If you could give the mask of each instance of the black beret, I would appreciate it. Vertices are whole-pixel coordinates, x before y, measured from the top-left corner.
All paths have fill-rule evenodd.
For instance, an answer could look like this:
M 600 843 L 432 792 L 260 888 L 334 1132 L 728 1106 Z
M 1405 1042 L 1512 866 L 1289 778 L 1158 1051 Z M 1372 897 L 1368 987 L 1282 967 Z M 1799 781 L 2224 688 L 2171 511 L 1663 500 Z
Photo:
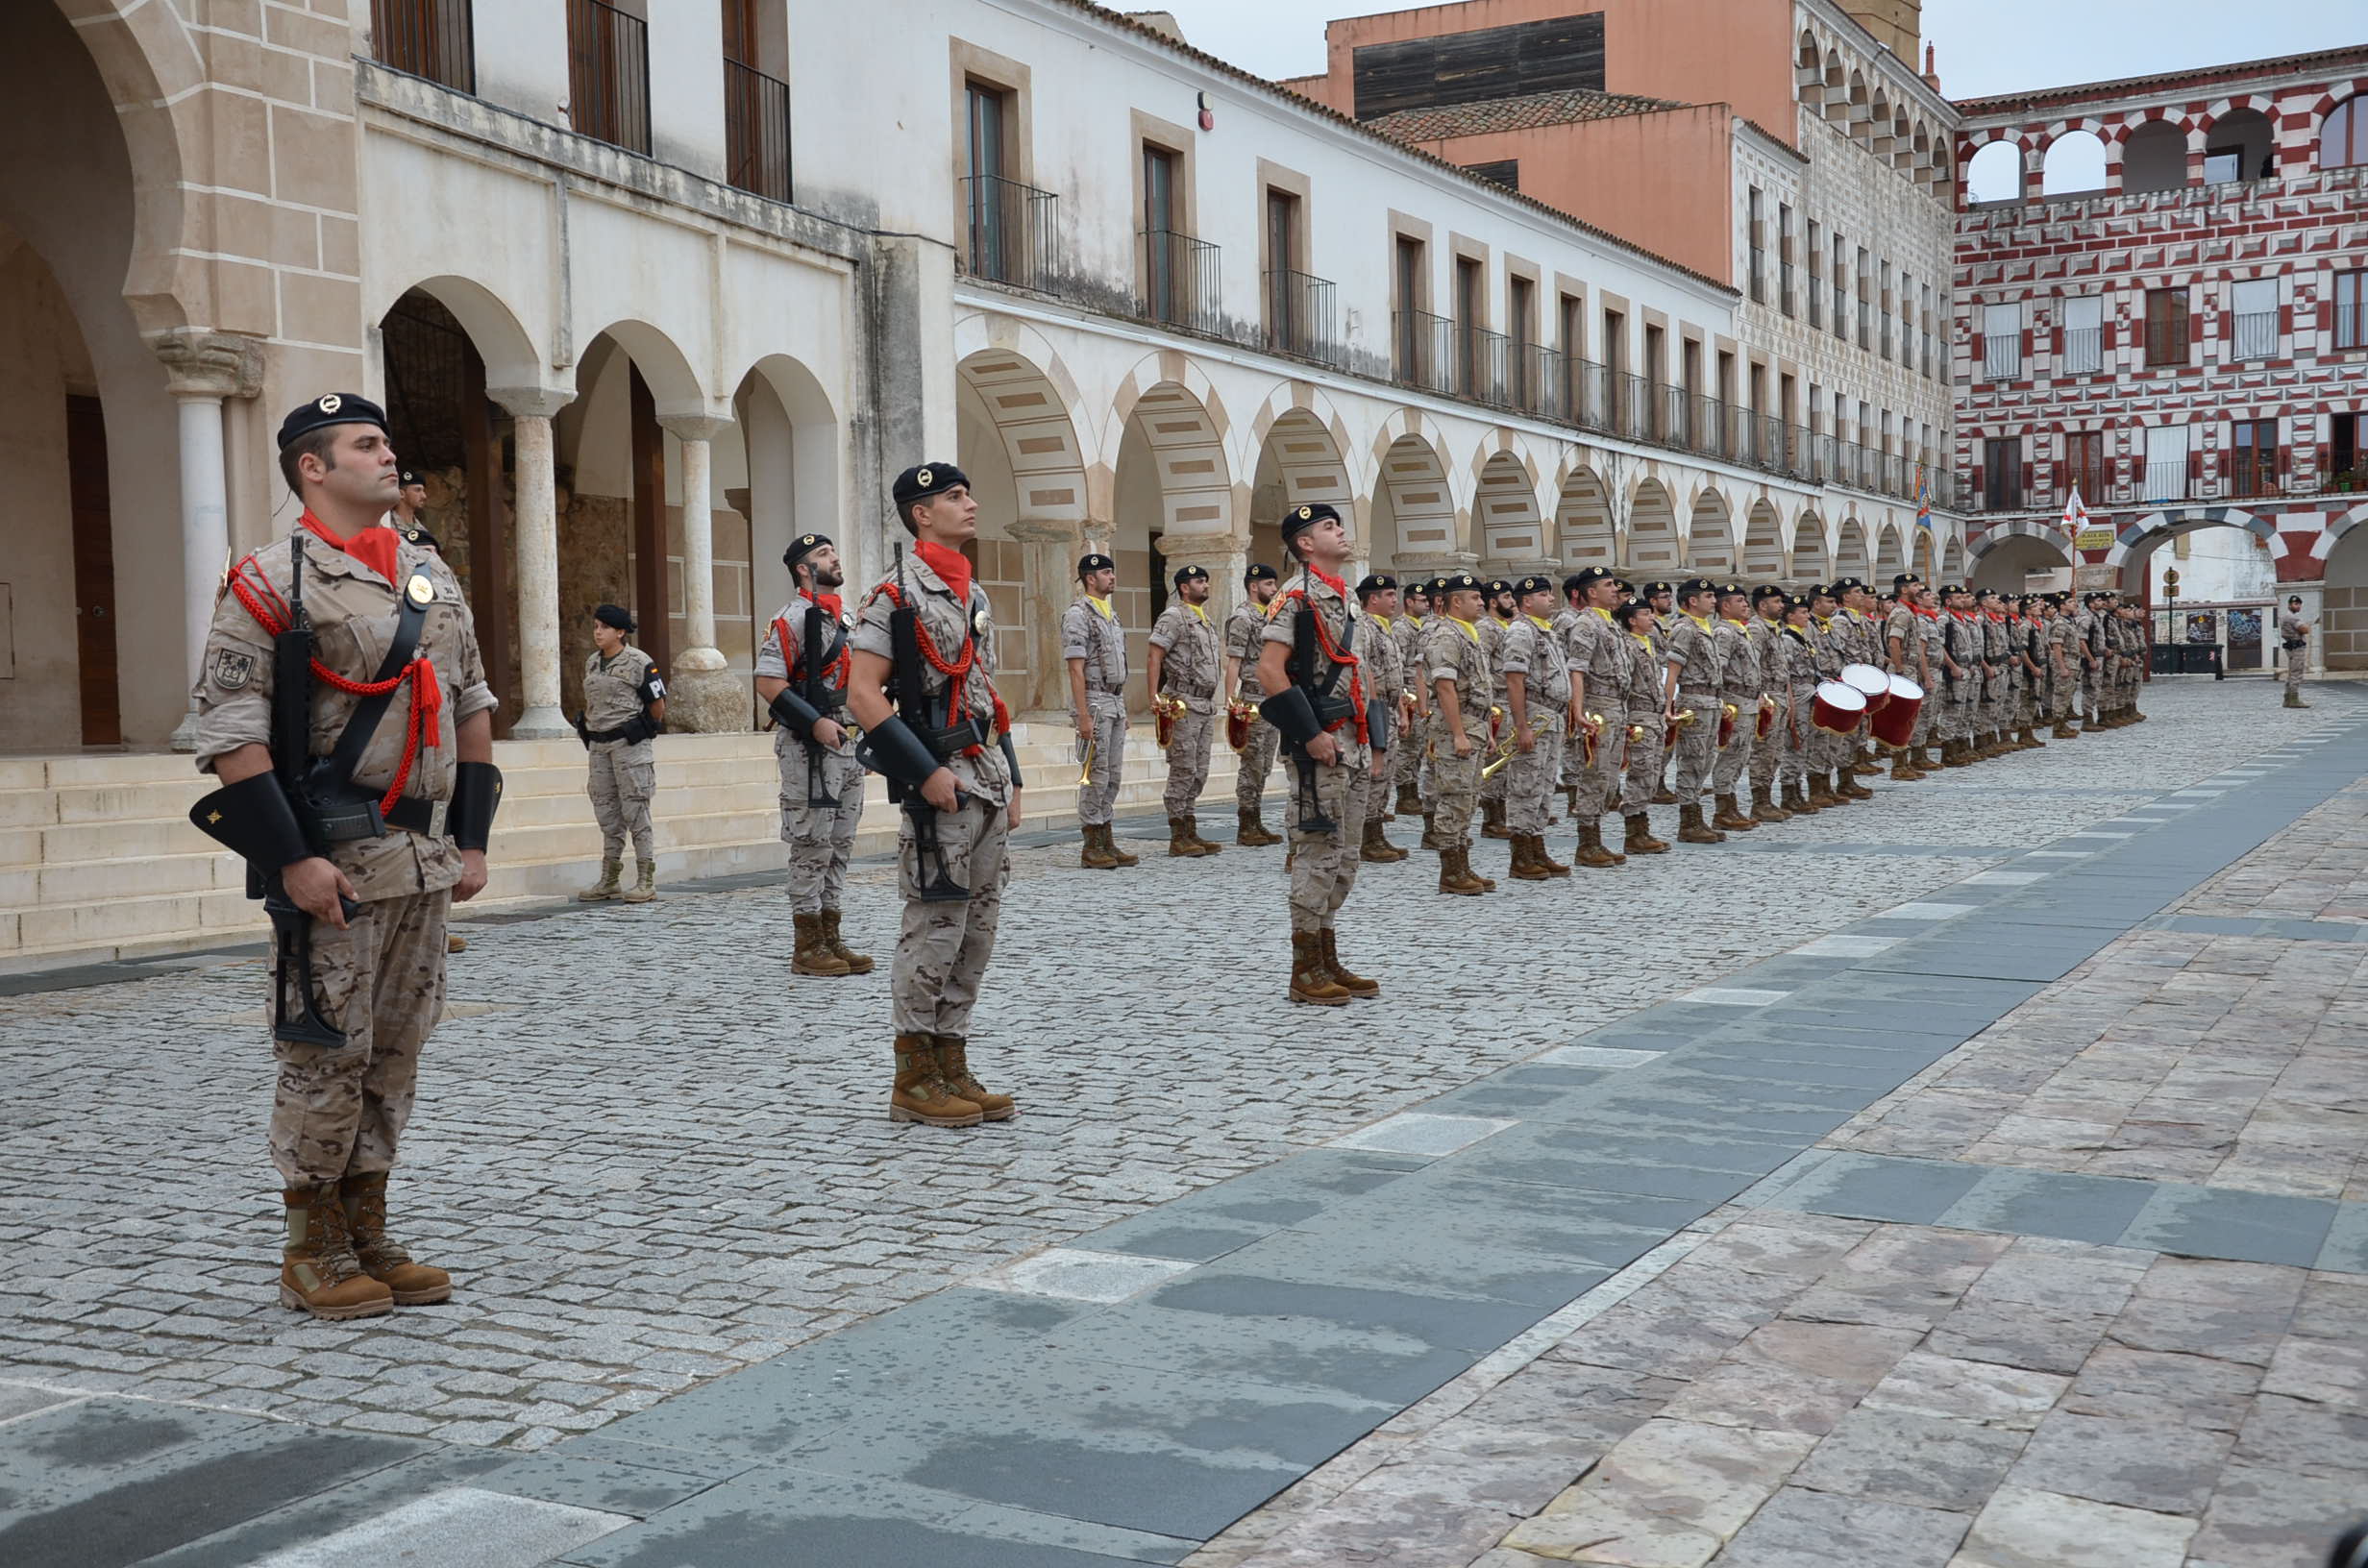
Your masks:
M 1968 592 L 1963 586 L 1959 584 L 1942 584 L 1938 591 L 1944 598 L 1957 596 Z
M 951 463 L 925 463 L 906 470 L 898 476 L 892 486 L 893 502 L 900 511 L 912 502 L 929 498 L 968 484 L 967 475 Z
M 1259 563 L 1251 563 L 1245 573 L 1245 585 L 1262 580 L 1279 580 L 1278 574 L 1274 568 Z
M 829 536 L 809 532 L 798 536 L 783 552 L 782 561 L 785 568 L 793 569 L 806 555 L 816 550 L 831 546 L 832 542 Z
M 1550 577 L 1541 575 L 1530 575 L 1518 579 L 1512 587 L 1517 597 L 1525 597 L 1534 593 L 1551 593 L 1555 591 L 1555 585 Z
M 1426 590 L 1434 599 L 1446 592 L 1449 579 L 1446 575 L 1438 575 L 1429 579 L 1426 585 Z
M 2000 597 L 1996 589 L 1986 587 L 1982 587 L 1973 590 L 1976 599 L 1994 598 Z
M 398 526 L 397 530 L 401 537 L 410 544 L 441 552 L 440 541 L 423 525 L 413 522 Z
M 1431 584 L 1429 579 L 1414 579 L 1403 583 L 1404 593 L 1408 596 L 1420 596 L 1428 598 L 1431 592 Z
M 1435 579 L 1437 594 L 1450 594 L 1461 591 L 1484 592 L 1484 584 L 1472 574 L 1468 572 L 1449 575 Z
M 1358 583 L 1356 592 L 1360 598 L 1394 590 L 1400 586 L 1394 576 L 1384 573 L 1374 573 L 1369 575 Z
M 1677 597 L 1681 599 L 1690 599 L 1699 594 L 1714 592 L 1716 587 L 1709 578 L 1697 577 L 1687 579 L 1677 588 Z
M 614 604 L 603 603 L 592 612 L 594 621 L 621 631 L 631 632 L 636 629 L 634 619 L 629 610 Z
M 1115 562 L 1108 555 L 1098 552 L 1089 552 L 1080 557 L 1075 571 L 1080 578 L 1093 572 L 1102 570 L 1115 570 Z
M 424 483 L 416 470 L 408 467 L 405 467 L 400 470 L 400 485 L 407 488 L 416 485 L 420 485 Z
M 1591 566 L 1566 576 L 1562 586 L 1566 593 L 1580 591 L 1598 581 L 1616 580 L 1611 569 L 1600 566 Z
M 289 411 L 278 432 L 277 447 L 283 451 L 306 434 L 322 428 L 346 424 L 366 424 L 376 426 L 382 432 L 390 434 L 385 414 L 379 405 L 356 393 L 329 393 Z
M 1730 580 L 1718 584 L 1716 591 L 1719 598 L 1746 596 L 1749 591 L 1745 584 L 1739 581 Z
M 1641 591 L 1643 597 L 1649 599 L 1659 595 L 1675 593 L 1674 584 L 1666 580 L 1653 580 L 1643 584 Z
M 1807 588 L 1803 597 L 1806 600 L 1813 600 L 1820 598 L 1836 600 L 1838 596 L 1834 586 L 1827 584 L 1819 583 L 1811 585 Z
M 1185 565 L 1177 569 L 1173 575 L 1173 582 L 1179 587 L 1188 580 L 1208 580 L 1209 575 L 1206 568 L 1198 565 Z
M 1515 592 L 1512 581 L 1501 578 L 1489 579 L 1486 585 L 1487 592 L 1492 596 Z
M 1752 591 L 1752 602 L 1757 605 L 1770 599 L 1785 599 L 1788 597 L 1781 587 L 1773 584 L 1761 584 Z
M 1287 542 L 1297 533 L 1319 522 L 1341 520 L 1337 509 L 1328 503 L 1318 502 L 1293 507 L 1284 514 L 1280 524 L 1281 536 Z

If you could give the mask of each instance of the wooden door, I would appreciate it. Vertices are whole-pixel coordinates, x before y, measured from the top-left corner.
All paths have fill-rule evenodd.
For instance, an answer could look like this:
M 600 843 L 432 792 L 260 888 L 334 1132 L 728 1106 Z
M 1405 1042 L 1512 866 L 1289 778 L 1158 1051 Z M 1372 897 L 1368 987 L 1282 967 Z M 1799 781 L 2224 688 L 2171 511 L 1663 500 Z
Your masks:
M 102 407 L 98 398 L 68 395 L 66 413 L 71 519 L 83 745 L 114 746 L 121 743 L 115 595 L 106 434 Z

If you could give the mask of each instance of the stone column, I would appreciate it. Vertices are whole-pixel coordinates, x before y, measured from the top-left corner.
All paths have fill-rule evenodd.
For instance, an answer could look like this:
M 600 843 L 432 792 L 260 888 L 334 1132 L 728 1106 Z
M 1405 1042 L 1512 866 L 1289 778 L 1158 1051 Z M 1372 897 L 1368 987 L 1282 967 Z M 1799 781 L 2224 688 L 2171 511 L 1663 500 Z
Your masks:
M 191 689 L 196 684 L 220 581 L 230 561 L 224 410 L 227 398 L 255 396 L 260 385 L 259 353 L 252 338 L 182 328 L 156 340 L 152 347 L 167 369 L 167 389 L 177 401 L 184 603 L 185 674 Z M 175 751 L 196 750 L 196 717 L 193 702 L 169 740 Z
M 561 708 L 558 566 L 553 418 L 573 397 L 560 389 L 526 388 L 488 388 L 488 397 L 513 416 L 516 493 L 514 530 L 522 687 L 525 708 L 510 728 L 510 738 L 525 740 L 555 739 L 574 733 Z
M 1087 550 L 1084 529 L 1073 520 L 1017 519 L 1006 526 L 1006 535 L 1024 548 L 1024 580 L 1030 593 L 1025 638 L 1031 679 L 1028 692 L 1003 692 L 1008 704 L 1036 715 L 1054 714 L 1066 723 L 1069 706 L 1066 666 L 1061 655 L 1060 621 L 1073 595 L 1075 560 Z
M 1243 577 L 1248 566 L 1248 538 L 1225 533 L 1186 534 L 1164 533 L 1160 542 L 1172 588 L 1172 573 L 1190 564 L 1205 568 L 1212 580 L 1212 594 L 1207 608 L 1211 618 L 1221 629 L 1224 620 L 1243 598 Z
M 686 646 L 677 651 L 669 679 L 668 723 L 671 728 L 705 733 L 745 730 L 750 727 L 750 688 L 733 677 L 716 643 L 712 529 L 711 443 L 731 422 L 711 416 L 663 414 L 658 423 L 680 442 L 679 478 Z

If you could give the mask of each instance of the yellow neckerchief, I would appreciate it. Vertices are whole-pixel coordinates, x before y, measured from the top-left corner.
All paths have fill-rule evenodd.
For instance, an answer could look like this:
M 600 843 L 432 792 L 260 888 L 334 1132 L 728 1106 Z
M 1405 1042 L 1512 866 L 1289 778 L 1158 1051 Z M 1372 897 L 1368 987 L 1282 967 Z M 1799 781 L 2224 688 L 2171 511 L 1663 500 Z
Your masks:
M 1115 620 L 1115 614 L 1110 600 L 1097 598 L 1089 594 L 1083 594 L 1082 599 L 1106 620 Z
M 1384 631 L 1388 633 L 1392 628 L 1392 619 L 1376 612 L 1367 612 L 1369 619 L 1377 623 Z
M 1830 631 L 1832 626 L 1832 617 L 1818 617 L 1813 610 L 1812 619 L 1819 631 L 1824 632 Z
M 1747 614 L 1731 617 L 1722 615 L 1719 619 L 1723 624 L 1735 626 L 1748 634 L 1750 618 Z
M 1178 602 L 1195 614 L 1204 626 L 1208 625 L 1208 618 L 1204 608 L 1201 605 L 1178 599 Z
M 1588 613 L 1596 614 L 1609 624 L 1614 620 L 1611 611 L 1602 607 L 1590 605 L 1587 609 Z
M 1706 635 L 1714 633 L 1714 626 L 1712 620 L 1690 612 L 1682 612 L 1688 620 L 1692 621 Z
M 1450 623 L 1463 629 L 1466 636 L 1477 647 L 1479 641 L 1476 622 L 1467 622 L 1450 614 L 1444 616 Z
M 1418 631 L 1425 628 L 1425 620 L 1421 617 L 1415 616 L 1409 612 L 1406 616 L 1407 621 Z
M 1553 629 L 1552 621 L 1529 613 L 1526 618 L 1541 630 L 1549 632 Z

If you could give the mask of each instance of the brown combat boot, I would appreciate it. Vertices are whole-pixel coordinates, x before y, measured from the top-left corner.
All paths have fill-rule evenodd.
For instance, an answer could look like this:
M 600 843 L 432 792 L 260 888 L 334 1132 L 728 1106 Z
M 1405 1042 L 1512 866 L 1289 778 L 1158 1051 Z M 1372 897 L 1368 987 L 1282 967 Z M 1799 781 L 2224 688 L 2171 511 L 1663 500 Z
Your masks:
M 1894 782 L 1910 782 L 1919 780 L 1927 776 L 1915 767 L 1912 748 L 1902 747 L 1892 753 L 1889 777 Z
M 1492 799 L 1484 798 L 1481 802 L 1483 824 L 1480 837 L 1495 840 L 1510 840 L 1513 836 L 1506 825 L 1506 809 L 1504 800 L 1499 797 Z
M 469 944 L 466 939 L 456 934 L 448 933 L 446 949 L 448 954 L 456 954 L 466 951 Z
M 1168 820 L 1171 830 L 1171 840 L 1168 852 L 1171 857 L 1200 858 L 1203 852 L 1192 835 L 1189 819 L 1172 817 Z
M 1554 875 L 1542 863 L 1542 843 L 1541 835 L 1514 835 L 1509 875 L 1516 880 L 1548 880 Z
M 1434 814 L 1424 813 L 1422 817 L 1424 826 L 1418 847 L 1428 850 L 1441 850 L 1443 846 L 1437 835 L 1436 818 Z
M 1772 784 L 1755 786 L 1753 793 L 1753 815 L 1756 821 L 1764 824 L 1783 822 L 1789 820 L 1790 814 L 1775 801 Z
M 1184 820 L 1188 835 L 1199 846 L 1203 856 L 1214 856 L 1222 852 L 1222 845 L 1197 834 L 1196 814 L 1188 814 Z
M 1466 855 L 1466 851 L 1443 847 L 1438 850 L 1440 867 L 1437 891 L 1442 894 L 1464 895 L 1476 895 L 1484 891 L 1466 870 L 1459 869 L 1459 857 Z
M 1476 885 L 1479 891 L 1484 894 L 1495 892 L 1498 886 L 1496 881 L 1473 870 L 1470 861 L 1470 845 L 1467 845 L 1457 851 L 1459 871 L 1466 880 Z
M 1531 840 L 1534 861 L 1545 870 L 1549 876 L 1564 877 L 1571 874 L 1571 866 L 1554 860 L 1547 849 L 1542 835 L 1532 835 Z
M 1838 794 L 1854 800 L 1872 799 L 1876 793 L 1860 783 L 1855 773 L 1847 770 L 1838 774 Z
M 876 966 L 873 957 L 850 949 L 841 938 L 841 910 L 826 909 L 819 912 L 823 941 L 829 951 L 848 967 L 849 973 L 858 975 L 872 972 Z
M 956 1095 L 941 1074 L 935 1047 L 937 1038 L 927 1033 L 898 1034 L 894 1045 L 897 1066 L 889 1109 L 891 1122 L 913 1122 L 941 1127 L 971 1127 L 983 1121 L 983 1110 L 977 1102 Z
M 1409 853 L 1390 843 L 1386 836 L 1383 821 L 1377 816 L 1369 816 L 1365 823 L 1363 838 L 1359 852 L 1361 860 L 1377 864 L 1393 864 L 1407 858 Z
M 1834 796 L 1827 785 L 1826 776 L 1823 772 L 1811 772 L 1807 777 L 1806 799 L 1813 808 L 1819 811 L 1838 806 L 1840 802 Z
M 1012 1096 L 988 1090 L 973 1076 L 967 1065 L 965 1036 L 938 1034 L 933 1036 L 933 1059 L 939 1080 L 955 1098 L 976 1104 L 984 1120 L 1010 1120 L 1019 1114 Z
M 1784 805 L 1790 815 L 1801 816 L 1817 814 L 1821 808 L 1813 803 L 1801 779 L 1796 778 L 1787 782 L 1784 787 Z
M 1080 823 L 1081 846 L 1079 865 L 1084 869 L 1103 870 L 1116 869 L 1119 862 L 1102 849 L 1102 829 L 1095 825 Z
M 843 977 L 852 972 L 851 967 L 830 949 L 824 935 L 821 915 L 812 913 L 794 913 L 795 946 L 793 954 L 793 973 L 828 977 Z
M 1418 816 L 1421 814 L 1418 788 L 1413 782 L 1402 782 L 1397 787 L 1394 811 L 1396 816 Z
M 1295 931 L 1292 933 L 1293 962 L 1288 995 L 1291 1002 L 1328 1006 L 1345 1005 L 1350 999 L 1350 992 L 1334 979 L 1324 962 L 1320 933 Z
M 1715 796 L 1715 810 L 1711 825 L 1716 829 L 1730 831 L 1751 831 L 1759 825 L 1755 821 L 1739 810 L 1736 796 L 1732 792 Z
M 1649 798 L 1649 803 L 1657 805 L 1670 805 L 1679 803 L 1678 796 L 1665 782 Z
M 617 895 L 618 901 L 629 903 L 646 903 L 655 899 L 655 863 L 652 860 L 639 860 L 636 864 L 636 880 L 631 888 L 621 891 Z
M 1600 820 L 1581 821 L 1578 826 L 1578 842 L 1573 860 L 1574 865 L 1591 869 L 1608 869 L 1623 864 L 1626 857 L 1608 848 L 1603 843 Z
M 1702 808 L 1698 802 L 1681 804 L 1678 842 L 1685 844 L 1711 845 L 1725 842 L 1727 836 L 1705 823 Z
M 2060 719 L 2054 723 L 2051 732 L 2052 739 L 2062 740 L 2073 740 L 2079 738 L 2079 732 L 2072 727 L 2068 721 Z
M 286 1227 L 279 1295 L 283 1306 L 303 1309 L 318 1318 L 338 1321 L 382 1314 L 391 1310 L 392 1293 L 386 1285 L 369 1275 L 355 1253 L 337 1184 L 284 1188 Z
M 621 860 L 613 858 L 604 858 L 600 878 L 595 884 L 575 894 L 576 901 L 586 902 L 611 901 L 620 897 Z
M 394 1305 L 409 1306 L 440 1303 L 451 1299 L 451 1279 L 447 1271 L 412 1261 L 407 1249 L 387 1237 L 385 1217 L 387 1172 L 349 1174 L 339 1183 L 338 1195 L 354 1251 L 366 1275 L 388 1288 Z
M 1139 864 L 1139 857 L 1122 849 L 1114 842 L 1114 823 L 1103 823 L 1098 829 L 1103 853 L 1112 859 L 1117 866 L 1122 868 L 1132 867 Z
M 1267 846 L 1281 843 L 1281 838 L 1264 828 L 1260 812 L 1257 808 L 1238 809 L 1237 845 L 1244 846 Z
M 1327 973 L 1332 981 L 1354 997 L 1369 997 L 1379 994 L 1381 988 L 1379 982 L 1348 970 L 1338 956 L 1336 930 L 1327 926 L 1320 934 L 1320 952 Z
M 1625 815 L 1623 855 L 1667 853 L 1670 845 L 1651 835 L 1648 813 L 1638 812 Z

